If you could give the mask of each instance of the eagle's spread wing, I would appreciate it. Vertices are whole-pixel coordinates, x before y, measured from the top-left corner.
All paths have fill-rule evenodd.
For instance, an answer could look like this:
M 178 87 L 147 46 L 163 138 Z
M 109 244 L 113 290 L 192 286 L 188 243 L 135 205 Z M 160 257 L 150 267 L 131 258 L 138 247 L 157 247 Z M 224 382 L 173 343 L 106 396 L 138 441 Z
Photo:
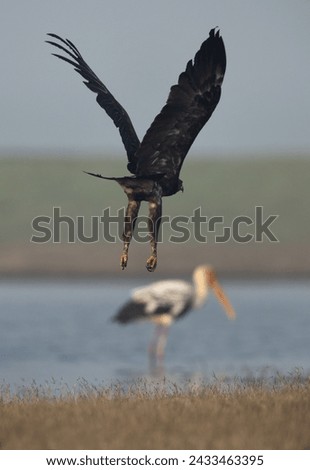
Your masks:
M 85 79 L 84 83 L 89 89 L 97 94 L 97 98 L 96 99 L 99 104 L 112 119 L 115 125 L 119 130 L 121 137 L 127 153 L 129 163 L 128 166 L 128 170 L 132 172 L 133 165 L 135 164 L 135 155 L 139 147 L 140 143 L 128 114 L 120 104 L 113 96 L 88 65 L 84 60 L 82 56 L 74 44 L 67 39 L 65 40 L 55 34 L 48 33 L 49 36 L 59 41 L 66 46 L 66 47 L 54 41 L 45 41 L 60 49 L 68 55 L 71 59 L 55 53 L 53 55 L 73 65 L 76 71 Z
M 184 159 L 194 140 L 213 112 L 220 99 L 222 84 L 226 66 L 226 55 L 223 41 L 218 32 L 212 29 L 207 40 L 202 43 L 200 50 L 196 53 L 194 61 L 190 60 L 187 65 L 186 69 L 179 77 L 178 84 L 171 87 L 167 102 L 150 127 L 141 143 L 136 156 L 137 162 L 136 174 L 146 176 L 158 173 L 165 174 L 166 179 L 178 177 Z

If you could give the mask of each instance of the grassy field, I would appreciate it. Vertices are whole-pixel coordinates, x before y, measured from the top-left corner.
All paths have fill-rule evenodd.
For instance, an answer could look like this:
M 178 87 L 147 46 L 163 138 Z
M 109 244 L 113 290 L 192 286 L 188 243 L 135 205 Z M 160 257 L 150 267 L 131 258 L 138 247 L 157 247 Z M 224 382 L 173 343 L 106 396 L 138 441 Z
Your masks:
M 201 206 L 206 216 L 223 215 L 228 221 L 241 214 L 252 216 L 255 206 L 262 205 L 268 214 L 276 214 L 280 216 L 273 226 L 281 242 L 292 241 L 302 242 L 309 239 L 310 231 L 310 219 L 305 216 L 308 210 L 309 188 L 310 160 L 279 159 L 259 159 L 239 161 L 187 161 L 182 173 L 185 191 L 164 200 L 164 213 L 173 215 L 192 215 L 194 209 Z M 0 242 L 11 241 L 28 242 L 31 235 L 31 220 L 38 215 L 52 215 L 52 206 L 62 207 L 62 213 L 73 217 L 84 215 L 87 219 L 92 215 L 101 214 L 102 208 L 110 206 L 115 211 L 126 204 L 126 197 L 116 183 L 94 179 L 84 174 L 82 170 L 100 172 L 107 175 L 122 175 L 127 173 L 124 162 L 117 160 L 106 161 L 86 159 L 86 161 L 45 159 L 35 160 L 1 159 L 0 164 L 0 202 L 2 222 Z
M 188 259 L 198 260 L 208 258 L 211 252 L 211 262 L 218 264 L 221 270 L 232 271 L 268 271 L 310 272 L 305 261 L 309 253 L 310 221 L 308 215 L 310 159 L 294 159 L 279 158 L 224 161 L 220 159 L 210 161 L 188 160 L 181 175 L 184 182 L 185 191 L 170 198 L 165 198 L 163 213 L 172 217 L 177 215 L 192 216 L 194 209 L 201 207 L 202 214 L 208 217 L 222 215 L 228 227 L 236 216 L 243 215 L 254 218 L 255 206 L 263 206 L 264 216 L 279 215 L 272 225 L 272 230 L 280 243 L 272 243 L 266 239 L 262 242 L 214 244 L 214 234 L 208 234 L 208 244 L 196 243 L 193 237 L 185 244 L 176 243 L 172 251 L 164 235 L 164 252 L 176 257 L 171 264 L 179 263 L 180 267 L 188 268 Z M 89 235 L 91 216 L 101 216 L 103 208 L 110 207 L 113 215 L 126 204 L 126 198 L 116 183 L 94 179 L 83 173 L 84 169 L 110 175 L 126 175 L 125 163 L 121 160 L 86 159 L 82 161 L 70 159 L 61 160 L 51 159 L 0 159 L 0 197 L 1 219 L 0 244 L 0 274 L 29 273 L 76 273 L 80 270 L 91 274 L 108 273 L 117 265 L 122 242 L 113 244 L 102 241 L 92 244 L 79 242 L 68 244 L 66 227 L 62 243 L 58 244 L 50 242 L 35 246 L 29 241 L 33 232 L 31 221 L 39 215 L 52 216 L 53 207 L 61 207 L 61 213 L 74 219 L 79 215 L 85 217 L 85 233 Z M 149 249 L 145 244 L 136 251 L 143 256 L 143 266 Z M 221 234 L 223 229 L 220 225 L 216 234 Z
M 138 384 L 124 391 L 121 386 L 107 389 L 95 389 L 90 386 L 81 395 L 56 398 L 50 397 L 34 387 L 28 390 L 24 390 L 23 397 L 9 397 L 3 389 L 0 401 L 0 444 L 2 449 L 207 449 L 310 449 L 310 378 L 296 378 L 282 379 L 276 384 L 267 385 L 260 381 L 237 381 L 229 386 L 218 383 L 181 388 L 173 384 L 167 384 L 163 390 L 160 384 L 154 386 L 152 392 L 142 384 Z

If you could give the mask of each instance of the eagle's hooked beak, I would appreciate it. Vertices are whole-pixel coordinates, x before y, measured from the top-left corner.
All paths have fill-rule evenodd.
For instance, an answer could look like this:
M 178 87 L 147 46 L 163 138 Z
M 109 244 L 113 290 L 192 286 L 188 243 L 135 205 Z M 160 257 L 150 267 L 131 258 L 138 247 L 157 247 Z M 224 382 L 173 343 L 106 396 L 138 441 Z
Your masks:
M 215 274 L 213 270 L 206 270 L 207 281 L 208 285 L 212 288 L 214 294 L 219 302 L 223 307 L 228 318 L 233 319 L 235 319 L 236 315 L 234 310 L 229 300 L 216 278 Z

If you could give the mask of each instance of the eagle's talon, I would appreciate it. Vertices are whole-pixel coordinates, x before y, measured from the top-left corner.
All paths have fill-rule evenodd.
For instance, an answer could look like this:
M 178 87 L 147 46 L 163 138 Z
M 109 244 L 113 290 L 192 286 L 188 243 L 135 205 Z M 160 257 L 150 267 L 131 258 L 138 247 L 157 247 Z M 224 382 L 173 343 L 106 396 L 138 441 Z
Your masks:
M 151 272 L 155 271 L 157 264 L 157 257 L 152 255 L 147 260 L 147 262 L 146 267 L 149 272 Z
M 124 253 L 121 257 L 120 265 L 123 271 L 127 266 L 128 256 L 129 255 L 124 255 Z

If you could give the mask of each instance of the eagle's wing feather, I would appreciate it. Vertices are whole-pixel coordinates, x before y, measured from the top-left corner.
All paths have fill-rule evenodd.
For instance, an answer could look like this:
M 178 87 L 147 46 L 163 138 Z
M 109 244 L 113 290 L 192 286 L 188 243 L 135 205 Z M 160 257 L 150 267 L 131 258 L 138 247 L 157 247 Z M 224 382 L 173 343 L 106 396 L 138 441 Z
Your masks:
M 179 77 L 178 84 L 171 87 L 170 93 L 166 104 L 151 125 L 142 141 L 136 156 L 137 162 L 137 174 L 145 176 L 163 172 L 167 178 L 174 178 L 178 176 L 184 159 L 195 138 L 212 114 L 219 101 L 221 93 L 221 88 L 226 66 L 226 55 L 223 41 L 218 31 L 212 29 L 207 40 L 202 43 L 200 50 L 196 53 L 194 61 L 190 60 L 187 65 L 186 69 Z
M 135 155 L 139 147 L 140 143 L 128 114 L 125 110 L 109 91 L 84 60 L 82 56 L 74 44 L 68 39 L 65 40 L 53 33 L 48 33 L 49 36 L 59 41 L 62 44 L 48 40 L 46 42 L 60 49 L 67 54 L 70 58 L 57 54 L 52 54 L 57 57 L 73 65 L 76 71 L 85 79 L 84 83 L 90 90 L 97 94 L 96 100 L 111 118 L 116 126 L 119 130 L 121 137 L 127 153 L 129 163 L 128 166 L 129 171 L 133 172 L 132 170 L 135 166 Z

